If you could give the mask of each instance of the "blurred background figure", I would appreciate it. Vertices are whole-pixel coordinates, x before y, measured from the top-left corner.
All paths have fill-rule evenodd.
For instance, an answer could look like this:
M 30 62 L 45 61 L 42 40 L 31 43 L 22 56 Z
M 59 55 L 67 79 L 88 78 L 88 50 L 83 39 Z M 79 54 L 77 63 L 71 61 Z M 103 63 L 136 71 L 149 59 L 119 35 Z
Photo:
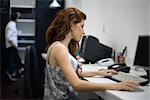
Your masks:
M 18 42 L 17 33 L 17 29 L 16 25 L 17 19 L 22 15 L 18 12 L 13 12 L 10 17 L 10 20 L 7 25 L 5 29 L 5 36 L 6 42 L 5 40 L 6 46 L 6 57 L 7 61 L 6 68 L 7 66 L 6 71 L 6 73 L 11 81 L 17 81 L 17 78 L 22 74 L 23 70 L 23 63 L 22 65 L 21 60 L 18 54 Z

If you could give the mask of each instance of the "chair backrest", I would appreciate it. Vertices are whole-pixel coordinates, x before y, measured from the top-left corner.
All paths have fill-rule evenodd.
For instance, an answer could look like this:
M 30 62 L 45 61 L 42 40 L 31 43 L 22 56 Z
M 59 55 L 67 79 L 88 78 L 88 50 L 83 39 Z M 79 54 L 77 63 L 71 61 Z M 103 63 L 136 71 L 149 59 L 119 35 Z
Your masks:
M 40 88 L 39 69 L 37 58 L 36 50 L 34 46 L 29 46 L 26 48 L 25 55 L 25 62 L 24 75 L 23 90 L 23 99 L 35 99 L 40 98 L 39 96 Z

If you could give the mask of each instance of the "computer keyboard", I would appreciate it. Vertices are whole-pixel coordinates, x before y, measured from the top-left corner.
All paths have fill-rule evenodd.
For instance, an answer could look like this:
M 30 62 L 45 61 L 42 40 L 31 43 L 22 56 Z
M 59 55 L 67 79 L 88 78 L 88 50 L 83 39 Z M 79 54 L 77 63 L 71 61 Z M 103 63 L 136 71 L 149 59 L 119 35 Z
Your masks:
M 131 81 L 141 84 L 148 81 L 147 79 L 137 76 L 130 75 L 129 73 L 119 72 L 118 73 L 118 74 L 113 75 L 109 78 L 111 79 L 119 82 L 124 81 Z

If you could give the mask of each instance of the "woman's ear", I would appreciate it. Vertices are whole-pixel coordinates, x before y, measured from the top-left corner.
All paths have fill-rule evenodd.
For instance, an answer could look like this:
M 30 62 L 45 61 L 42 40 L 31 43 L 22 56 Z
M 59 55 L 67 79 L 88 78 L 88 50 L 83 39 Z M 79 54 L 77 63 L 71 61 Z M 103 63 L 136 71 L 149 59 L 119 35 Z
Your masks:
M 73 30 L 74 30 L 75 23 L 71 22 L 70 23 L 70 29 Z

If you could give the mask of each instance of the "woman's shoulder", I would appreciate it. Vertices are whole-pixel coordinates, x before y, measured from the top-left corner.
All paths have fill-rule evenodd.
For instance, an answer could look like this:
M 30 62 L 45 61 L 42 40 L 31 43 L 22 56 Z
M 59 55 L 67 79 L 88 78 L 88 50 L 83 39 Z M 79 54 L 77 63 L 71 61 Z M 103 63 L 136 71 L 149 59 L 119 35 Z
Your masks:
M 57 41 L 52 44 L 51 45 L 48 49 L 48 52 L 52 50 L 53 48 L 54 50 L 52 51 L 55 51 L 57 53 L 61 52 L 64 51 L 62 52 L 67 51 L 67 49 L 61 42 Z
M 50 47 L 49 46 L 49 50 L 50 48 L 61 49 L 66 49 L 66 48 L 61 42 L 57 41 L 53 43 L 52 43 Z

